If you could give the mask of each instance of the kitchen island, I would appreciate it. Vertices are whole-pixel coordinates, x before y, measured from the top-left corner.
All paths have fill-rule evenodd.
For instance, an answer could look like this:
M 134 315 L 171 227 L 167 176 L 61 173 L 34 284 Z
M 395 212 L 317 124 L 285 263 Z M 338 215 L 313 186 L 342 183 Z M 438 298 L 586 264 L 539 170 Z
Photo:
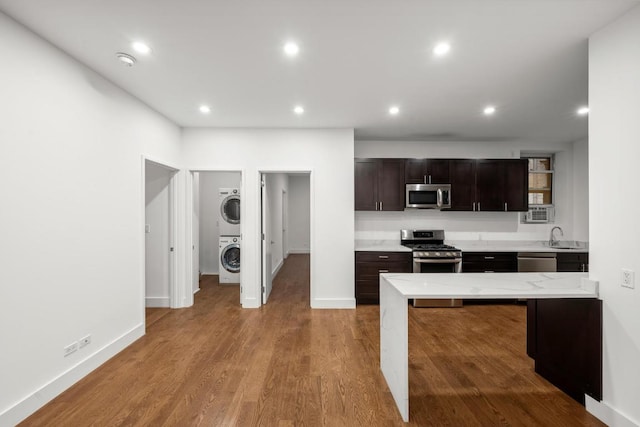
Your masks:
M 516 298 L 539 299 L 589 299 L 594 300 L 598 298 L 598 282 L 589 278 L 588 273 L 470 273 L 466 274 L 444 273 L 425 274 L 405 273 L 391 274 L 380 274 L 380 363 L 381 369 L 402 417 L 405 422 L 409 420 L 409 372 L 408 349 L 408 300 L 415 298 L 446 299 L 458 298 L 471 299 L 512 299 Z

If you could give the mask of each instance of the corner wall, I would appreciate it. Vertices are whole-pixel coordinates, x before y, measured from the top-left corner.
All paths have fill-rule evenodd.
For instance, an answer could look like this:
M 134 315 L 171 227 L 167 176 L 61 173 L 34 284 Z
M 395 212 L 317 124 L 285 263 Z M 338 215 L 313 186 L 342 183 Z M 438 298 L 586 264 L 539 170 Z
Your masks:
M 590 212 L 590 274 L 600 281 L 600 294 L 603 301 L 604 318 L 603 381 L 603 405 L 611 417 L 604 422 L 612 425 L 627 425 L 624 420 L 640 425 L 640 370 L 637 365 L 640 358 L 640 236 L 638 225 L 640 214 L 640 199 L 638 189 L 638 162 L 640 158 L 640 50 L 640 5 L 590 37 L 589 58 L 590 79 L 589 84 L 590 120 L 589 158 Z M 635 289 L 622 288 L 620 284 L 623 268 L 635 271 Z
M 144 333 L 144 213 L 142 154 L 148 155 L 164 163 L 173 164 L 179 159 L 180 129 L 169 121 L 0 12 L 0 57 L 5 58 L 0 69 L 0 190 L 3 199 L 0 214 L 0 259 L 4 260 L 0 273 L 0 340 L 7 351 L 0 352 L 0 425 L 14 425 Z M 91 333 L 92 343 L 64 358 L 62 348 Z

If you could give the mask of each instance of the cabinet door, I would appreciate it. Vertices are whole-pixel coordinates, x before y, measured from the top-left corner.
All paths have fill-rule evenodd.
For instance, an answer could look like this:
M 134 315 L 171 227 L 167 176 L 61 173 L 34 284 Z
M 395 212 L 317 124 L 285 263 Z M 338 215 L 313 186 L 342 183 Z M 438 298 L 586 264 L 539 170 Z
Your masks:
M 450 162 L 448 159 L 427 159 L 426 163 L 427 181 L 428 183 L 437 184 L 450 184 L 450 178 L 449 174 Z
M 588 253 L 580 252 L 581 253 L 571 252 L 560 252 L 556 254 L 557 260 L 557 272 L 588 272 Z
M 372 211 L 376 210 L 378 199 L 378 163 L 377 159 L 355 159 L 355 210 Z
M 405 159 L 405 182 L 414 184 L 427 183 L 427 159 Z
M 405 207 L 405 185 L 404 180 L 405 176 L 403 159 L 381 159 L 378 171 L 378 200 L 380 204 L 379 210 L 390 211 L 402 211 Z
M 470 159 L 455 159 L 450 161 L 449 167 L 450 171 L 451 195 L 451 210 L 462 211 L 469 211 L 473 210 L 475 200 L 476 176 L 475 166 L 477 161 Z
M 504 166 L 501 160 L 477 160 L 476 165 L 476 211 L 505 211 L 504 190 Z
M 504 160 L 504 169 L 505 183 L 504 187 L 505 195 L 505 202 L 507 207 L 507 211 L 528 211 L 528 172 L 526 159 Z

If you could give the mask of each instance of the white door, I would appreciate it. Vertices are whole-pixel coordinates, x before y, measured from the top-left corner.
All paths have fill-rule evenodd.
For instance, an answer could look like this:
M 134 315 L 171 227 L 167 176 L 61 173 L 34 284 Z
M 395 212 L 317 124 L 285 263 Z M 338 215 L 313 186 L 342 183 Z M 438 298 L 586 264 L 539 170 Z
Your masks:
M 271 250 L 271 238 L 268 225 L 269 200 L 268 193 L 266 189 L 266 174 L 261 174 L 261 226 L 262 248 L 262 303 L 266 304 L 272 289 L 271 272 L 272 257 Z

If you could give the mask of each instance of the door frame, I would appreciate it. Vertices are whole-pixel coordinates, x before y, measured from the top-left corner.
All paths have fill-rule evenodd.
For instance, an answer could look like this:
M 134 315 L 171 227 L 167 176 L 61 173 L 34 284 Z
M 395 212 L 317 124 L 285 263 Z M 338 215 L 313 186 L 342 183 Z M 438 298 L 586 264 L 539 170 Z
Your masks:
M 146 297 L 146 232 L 145 228 L 146 222 L 146 168 L 149 163 L 167 170 L 170 174 L 168 189 L 169 195 L 169 246 L 174 249 L 169 253 L 169 307 L 174 308 L 179 307 L 179 295 L 181 295 L 178 277 L 179 273 L 179 256 L 180 255 L 178 234 L 179 226 L 179 191 L 180 169 L 165 162 L 158 160 L 146 155 L 141 155 L 141 222 L 140 229 L 142 234 L 141 245 L 141 285 L 143 322 L 145 321 Z
M 255 201 L 258 215 L 256 215 L 255 222 L 256 230 L 259 230 L 255 237 L 254 243 L 259 250 L 259 255 L 255 261 L 255 267 L 257 272 L 259 272 L 259 283 L 257 283 L 257 295 L 261 296 L 257 300 L 261 303 L 257 306 L 263 305 L 262 298 L 263 291 L 262 290 L 264 274 L 263 251 L 261 231 L 263 218 L 262 210 L 261 191 L 263 174 L 304 174 L 309 176 L 310 219 L 310 250 L 309 291 L 309 305 L 312 306 L 315 299 L 314 277 L 316 252 L 315 247 L 315 207 L 314 186 L 315 174 L 313 168 L 308 168 L 296 169 L 286 168 L 274 169 L 262 167 L 258 167 L 255 182 L 256 196 Z

